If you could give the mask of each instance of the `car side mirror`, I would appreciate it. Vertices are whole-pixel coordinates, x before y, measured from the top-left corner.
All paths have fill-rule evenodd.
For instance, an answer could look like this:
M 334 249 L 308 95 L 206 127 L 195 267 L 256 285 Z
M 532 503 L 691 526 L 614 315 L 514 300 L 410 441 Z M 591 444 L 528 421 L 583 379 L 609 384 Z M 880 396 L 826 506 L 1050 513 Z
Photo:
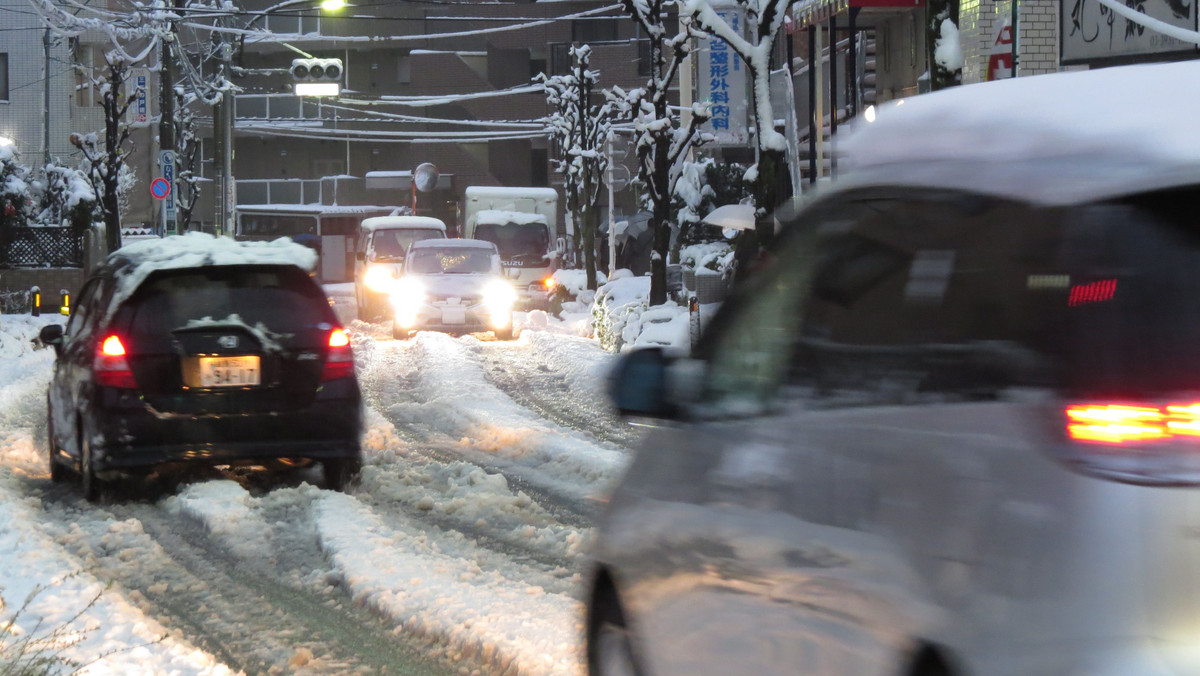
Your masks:
M 61 354 L 64 333 L 63 326 L 58 324 L 50 324 L 43 327 L 39 332 L 39 339 L 42 344 L 52 346 L 57 354 Z
M 609 386 L 610 398 L 620 414 L 658 418 L 674 418 L 677 412 L 677 407 L 669 394 L 668 373 L 671 360 L 660 347 L 632 351 L 619 360 L 610 377 Z

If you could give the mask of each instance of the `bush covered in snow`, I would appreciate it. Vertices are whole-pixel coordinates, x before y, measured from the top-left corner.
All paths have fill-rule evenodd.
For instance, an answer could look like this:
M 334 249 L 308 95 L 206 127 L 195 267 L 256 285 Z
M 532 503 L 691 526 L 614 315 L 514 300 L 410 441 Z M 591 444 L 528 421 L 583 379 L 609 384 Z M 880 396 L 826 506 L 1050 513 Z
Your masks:
M 0 227 L 53 226 L 69 225 L 81 231 L 89 227 L 93 221 L 98 220 L 98 201 L 89 181 L 81 171 L 52 162 L 35 171 L 20 163 L 19 155 L 12 146 L 0 146 Z
M 594 335 L 603 349 L 614 352 L 637 347 L 654 346 L 686 350 L 689 345 L 689 320 L 687 307 L 672 303 L 649 307 L 650 277 L 624 277 L 613 280 L 599 289 L 592 307 L 592 323 Z

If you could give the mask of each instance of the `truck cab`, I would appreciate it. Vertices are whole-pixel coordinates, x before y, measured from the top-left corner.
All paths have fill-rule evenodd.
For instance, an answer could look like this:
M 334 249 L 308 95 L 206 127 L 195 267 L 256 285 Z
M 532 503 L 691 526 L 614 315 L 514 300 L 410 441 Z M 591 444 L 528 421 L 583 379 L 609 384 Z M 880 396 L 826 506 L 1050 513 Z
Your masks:
M 504 273 L 517 289 L 520 309 L 549 309 L 553 288 L 552 276 L 557 267 L 560 252 L 555 248 L 558 192 L 551 188 L 489 187 L 473 186 L 466 189 L 465 199 L 463 237 L 493 242 L 499 251 Z

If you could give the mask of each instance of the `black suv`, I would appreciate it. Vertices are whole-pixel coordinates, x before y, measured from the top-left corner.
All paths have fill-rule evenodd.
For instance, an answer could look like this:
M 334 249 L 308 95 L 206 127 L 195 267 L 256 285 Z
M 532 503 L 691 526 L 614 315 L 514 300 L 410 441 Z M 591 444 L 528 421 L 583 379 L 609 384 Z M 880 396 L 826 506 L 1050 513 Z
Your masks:
M 165 465 L 296 465 L 319 460 L 327 487 L 341 490 L 360 470 L 361 399 L 348 338 L 337 320 L 323 291 L 303 269 L 280 255 L 255 257 L 256 246 L 246 244 L 242 256 L 197 258 L 204 264 L 183 265 L 163 254 L 163 246 L 132 246 L 115 253 L 87 279 L 65 331 L 58 324 L 44 327 L 39 338 L 59 355 L 48 395 L 49 470 L 54 481 L 66 479 L 69 469 L 81 474 L 84 497 L 96 501 L 118 474 L 148 474 Z

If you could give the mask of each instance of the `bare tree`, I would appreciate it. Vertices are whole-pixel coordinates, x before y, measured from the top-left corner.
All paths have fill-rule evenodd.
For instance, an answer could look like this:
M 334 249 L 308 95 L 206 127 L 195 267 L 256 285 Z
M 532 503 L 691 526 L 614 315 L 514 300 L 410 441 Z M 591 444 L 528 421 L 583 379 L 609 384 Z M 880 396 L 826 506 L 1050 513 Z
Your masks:
M 747 172 L 747 179 L 755 185 L 756 223 L 755 233 L 759 249 L 769 246 L 774 236 L 774 223 L 771 213 L 784 199 L 779 188 L 788 169 L 786 161 L 786 138 L 774 128 L 774 114 L 770 99 L 771 56 L 785 19 L 788 7 L 797 0 L 736 0 L 734 4 L 745 12 L 748 39 L 720 16 L 707 0 L 687 0 L 683 11 L 697 28 L 726 42 L 746 65 L 751 77 L 753 93 L 751 98 L 756 125 L 755 134 L 759 155 L 758 163 Z
M 699 127 L 710 118 L 707 105 L 695 104 L 688 125 L 683 126 L 669 99 L 671 85 L 675 81 L 682 63 L 690 51 L 693 39 L 705 36 L 685 20 L 679 20 L 679 30 L 672 33 L 667 26 L 669 20 L 678 17 L 678 2 L 674 0 L 622 0 L 623 7 L 648 38 L 650 78 L 644 87 L 626 93 L 615 86 L 609 99 L 634 125 L 638 163 L 638 180 L 646 191 L 646 199 L 651 212 L 650 225 L 653 235 L 650 306 L 666 303 L 666 272 L 672 226 L 671 210 L 674 187 L 690 149 L 702 141 Z
M 593 91 L 599 80 L 599 72 L 589 70 L 591 48 L 587 45 L 571 48 L 574 66 L 569 74 L 550 77 L 540 74 L 537 79 L 544 81 L 548 103 L 554 108 L 548 121 L 559 149 L 558 170 L 563 174 L 567 207 L 577 224 L 574 243 L 577 251 L 583 251 L 587 288 L 597 289 L 597 269 L 596 240 L 598 229 L 599 201 L 609 160 L 602 147 L 610 140 L 613 109 L 611 104 L 592 105 Z
M 122 191 L 128 188 L 132 176 L 126 167 L 130 131 L 125 116 L 137 92 L 125 90 L 129 69 L 147 60 L 157 49 L 169 29 L 169 18 L 162 0 L 157 0 L 148 7 L 131 2 L 123 9 L 118 1 L 95 6 L 72 4 L 69 12 L 52 0 L 29 0 L 32 8 L 41 15 L 47 26 L 59 36 L 77 37 L 88 31 L 96 31 L 106 36 L 109 43 L 100 73 L 92 72 L 80 65 L 75 65 L 100 95 L 105 120 L 102 140 L 93 132 L 71 134 L 71 141 L 84 155 L 83 168 L 88 175 L 98 196 L 106 228 L 106 245 L 110 252 L 121 246 Z

